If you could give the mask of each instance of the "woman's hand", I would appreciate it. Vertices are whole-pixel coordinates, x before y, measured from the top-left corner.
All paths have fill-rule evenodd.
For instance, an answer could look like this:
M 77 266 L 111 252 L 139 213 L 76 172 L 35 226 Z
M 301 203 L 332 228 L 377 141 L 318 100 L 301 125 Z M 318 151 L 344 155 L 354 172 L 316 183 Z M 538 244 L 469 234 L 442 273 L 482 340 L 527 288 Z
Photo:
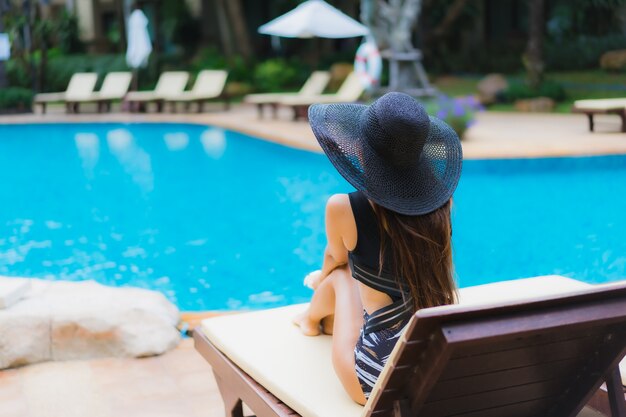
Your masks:
M 322 274 L 321 276 L 322 271 L 320 270 L 315 270 L 306 275 L 304 279 L 304 285 L 314 290 L 317 289 L 317 288 L 322 281 Z

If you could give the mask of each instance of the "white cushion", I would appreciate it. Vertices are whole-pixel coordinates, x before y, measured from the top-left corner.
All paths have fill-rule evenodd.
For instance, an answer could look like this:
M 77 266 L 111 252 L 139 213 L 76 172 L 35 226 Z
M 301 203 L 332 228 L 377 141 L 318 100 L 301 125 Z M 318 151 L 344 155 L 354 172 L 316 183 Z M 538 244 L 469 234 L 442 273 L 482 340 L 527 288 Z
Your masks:
M 359 416 L 363 408 L 348 397 L 333 370 L 331 359 L 331 337 L 325 335 L 314 337 L 305 337 L 290 320 L 306 308 L 306 303 L 279 308 L 235 315 L 220 316 L 202 321 L 202 330 L 216 347 L 253 378 L 292 408 L 304 416 Z
M 517 280 L 497 282 L 489 284 L 463 288 L 459 292 L 459 303 L 465 305 L 471 305 L 488 304 L 529 299 L 541 296 L 548 296 L 581 290 L 592 286 L 584 282 L 565 277 L 554 275 Z
M 580 110 L 587 110 L 591 111 L 598 110 L 602 111 L 613 110 L 622 108 L 626 108 L 626 98 L 615 98 L 611 99 L 596 99 L 578 100 L 574 102 L 574 107 Z
M 331 359 L 331 336 L 304 337 L 291 322 L 292 318 L 306 308 L 306 303 L 275 309 L 210 318 L 202 321 L 202 330 L 215 346 L 248 374 L 293 409 L 305 417 L 357 417 L 363 413 L 363 408 L 352 401 L 343 389 L 333 370 Z M 586 288 L 589 284 L 559 276 L 546 276 L 470 287 L 460 290 L 460 303 L 465 304 L 489 304 L 506 300 L 517 300 L 546 295 L 576 291 Z

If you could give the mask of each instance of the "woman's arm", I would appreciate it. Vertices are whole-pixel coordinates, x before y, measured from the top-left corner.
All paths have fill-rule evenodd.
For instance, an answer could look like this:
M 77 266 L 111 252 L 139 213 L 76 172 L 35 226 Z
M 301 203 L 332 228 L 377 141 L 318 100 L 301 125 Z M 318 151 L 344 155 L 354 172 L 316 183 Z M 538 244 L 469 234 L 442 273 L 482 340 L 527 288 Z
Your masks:
M 335 269 L 348 264 L 348 251 L 353 250 L 356 245 L 357 236 L 356 225 L 352 212 L 348 195 L 344 194 L 337 194 L 330 197 L 327 203 L 326 210 L 326 232 L 328 243 L 324 255 L 323 264 L 319 281 L 320 282 L 324 279 Z

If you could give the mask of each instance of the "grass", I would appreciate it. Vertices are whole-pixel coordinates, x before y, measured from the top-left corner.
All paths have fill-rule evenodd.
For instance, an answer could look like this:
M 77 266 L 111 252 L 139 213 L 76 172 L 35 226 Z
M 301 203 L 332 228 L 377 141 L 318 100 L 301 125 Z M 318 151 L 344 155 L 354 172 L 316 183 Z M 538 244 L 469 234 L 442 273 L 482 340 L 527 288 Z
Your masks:
M 566 91 L 567 99 L 557 104 L 554 112 L 570 112 L 573 102 L 580 99 L 613 98 L 626 97 L 626 73 L 610 73 L 600 70 L 585 71 L 553 72 L 546 74 L 546 78 L 561 83 Z M 477 89 L 477 85 L 482 76 L 443 76 L 435 79 L 435 84 L 442 93 L 452 96 L 463 96 L 475 94 Z M 500 103 L 489 106 L 489 111 L 515 111 L 514 105 L 510 103 Z M 525 79 L 525 74 L 511 74 L 506 76 L 509 81 L 517 81 Z

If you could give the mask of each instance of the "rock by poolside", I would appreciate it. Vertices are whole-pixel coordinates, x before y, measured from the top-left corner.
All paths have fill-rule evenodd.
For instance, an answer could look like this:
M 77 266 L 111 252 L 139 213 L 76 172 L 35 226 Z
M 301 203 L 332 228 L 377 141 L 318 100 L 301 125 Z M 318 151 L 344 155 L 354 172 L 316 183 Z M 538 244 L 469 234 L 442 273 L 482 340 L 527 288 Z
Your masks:
M 0 309 L 0 369 L 44 361 L 82 359 L 111 356 L 120 357 L 137 357 L 161 354 L 177 346 L 180 338 L 176 325 L 179 319 L 179 310 L 160 293 L 143 289 L 108 287 L 92 281 L 75 282 L 59 281 L 47 281 L 32 279 L 30 289 L 24 298 L 5 309 Z

